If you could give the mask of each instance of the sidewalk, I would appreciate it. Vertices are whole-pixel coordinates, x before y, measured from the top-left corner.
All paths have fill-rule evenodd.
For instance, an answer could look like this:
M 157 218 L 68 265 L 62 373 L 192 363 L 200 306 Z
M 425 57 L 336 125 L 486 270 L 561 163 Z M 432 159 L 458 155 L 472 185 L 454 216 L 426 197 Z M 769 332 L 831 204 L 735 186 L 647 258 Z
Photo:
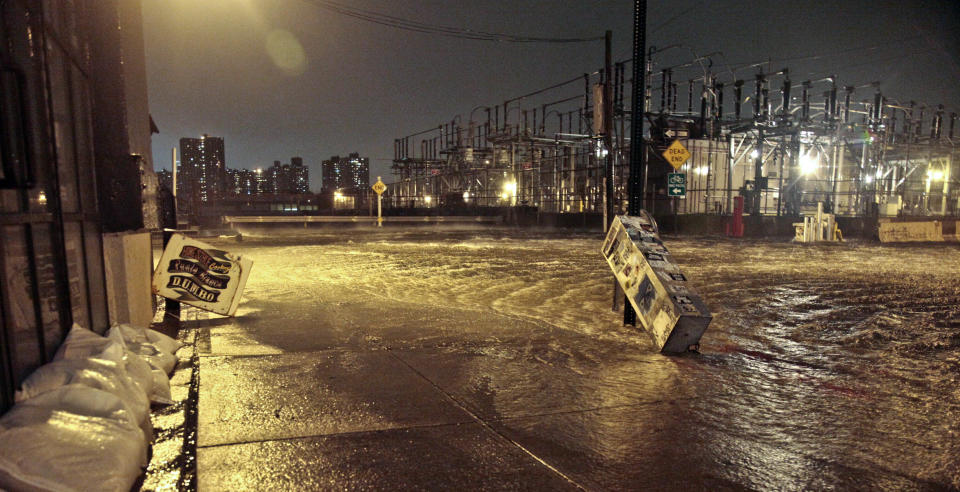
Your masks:
M 241 327 L 232 323 L 214 324 L 198 331 L 197 346 L 201 379 L 199 398 L 199 439 L 197 443 L 197 470 L 199 490 L 256 490 L 431 489 L 435 490 L 528 488 L 560 490 L 577 488 L 566 478 L 543 464 L 480 415 L 432 381 L 413 365 L 424 360 L 425 353 L 389 350 L 382 347 L 338 348 L 281 353 L 269 345 L 252 345 Z
M 289 311 L 264 309 L 252 300 L 238 317 L 185 320 L 184 331 L 194 335 L 199 385 L 196 454 L 196 483 L 200 490 L 491 489 L 558 490 L 629 488 L 650 477 L 660 484 L 683 484 L 687 477 L 683 468 L 663 465 L 684 460 L 682 449 L 670 445 L 649 456 L 632 452 L 638 442 L 658 442 L 665 427 L 680 439 L 695 439 L 673 416 L 676 403 L 694 395 L 676 393 L 667 401 L 652 382 L 670 379 L 675 363 L 659 354 L 614 350 L 601 362 L 571 364 L 569 349 L 555 346 L 556 328 L 495 313 L 405 305 L 380 299 L 368 302 L 333 302 L 311 307 L 311 319 L 300 319 Z M 585 345 L 589 340 L 576 338 L 572 345 Z

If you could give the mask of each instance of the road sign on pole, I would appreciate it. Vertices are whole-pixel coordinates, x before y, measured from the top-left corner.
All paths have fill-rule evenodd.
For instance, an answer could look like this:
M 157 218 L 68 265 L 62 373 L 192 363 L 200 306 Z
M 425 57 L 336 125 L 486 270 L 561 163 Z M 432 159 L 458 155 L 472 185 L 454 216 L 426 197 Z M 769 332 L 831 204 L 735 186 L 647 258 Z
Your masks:
M 377 182 L 373 185 L 372 186 L 373 191 L 375 191 L 378 195 L 382 195 L 382 194 L 386 189 L 386 185 L 382 182 L 380 177 L 378 176 Z
M 377 226 L 382 227 L 383 218 L 382 215 L 382 194 L 386 189 L 386 185 L 381 181 L 381 177 L 378 176 L 377 182 L 372 186 L 373 191 L 377 192 L 378 198 L 378 213 Z
M 663 156 L 675 169 L 679 169 L 689 158 L 691 155 L 689 151 L 681 144 L 679 140 L 674 140 L 672 144 L 663 152 Z
M 682 197 L 686 195 L 686 173 L 669 173 L 667 177 L 667 182 L 668 196 Z

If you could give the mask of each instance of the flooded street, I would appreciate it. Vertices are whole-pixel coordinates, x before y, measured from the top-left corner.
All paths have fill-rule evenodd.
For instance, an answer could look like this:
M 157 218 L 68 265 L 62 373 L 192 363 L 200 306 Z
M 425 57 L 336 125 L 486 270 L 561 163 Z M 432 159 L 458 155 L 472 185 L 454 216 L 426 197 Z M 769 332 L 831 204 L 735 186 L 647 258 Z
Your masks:
M 601 235 L 507 229 L 442 231 L 423 229 L 248 232 L 240 243 L 214 241 L 219 245 L 255 261 L 236 319 L 210 319 L 198 334 L 201 353 L 199 472 L 201 488 L 317 486 L 452 488 L 461 482 L 470 488 L 701 489 L 936 489 L 960 487 L 960 248 L 954 245 L 893 246 L 868 243 L 808 245 L 783 242 L 664 237 L 665 244 L 715 316 L 696 354 L 661 356 L 642 329 L 622 325 L 622 314 L 611 311 L 612 275 L 600 253 Z

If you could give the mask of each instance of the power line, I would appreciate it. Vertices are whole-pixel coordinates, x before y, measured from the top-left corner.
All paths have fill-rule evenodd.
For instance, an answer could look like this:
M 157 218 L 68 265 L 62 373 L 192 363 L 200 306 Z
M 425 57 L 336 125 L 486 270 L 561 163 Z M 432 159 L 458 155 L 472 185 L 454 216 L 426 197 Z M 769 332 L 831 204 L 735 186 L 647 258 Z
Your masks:
M 747 68 L 755 67 L 770 63 L 794 62 L 799 61 L 813 60 L 841 55 L 859 51 L 871 51 L 892 45 L 914 40 L 922 37 L 917 35 L 898 39 L 878 44 L 855 47 L 830 52 L 804 56 L 765 60 L 756 62 L 732 64 L 734 72 Z
M 558 38 L 523 36 L 489 32 L 420 22 L 354 7 L 327 0 L 303 0 L 325 10 L 349 17 L 392 28 L 428 34 L 434 34 L 449 37 L 474 40 L 519 43 L 578 43 L 602 40 L 604 36 Z

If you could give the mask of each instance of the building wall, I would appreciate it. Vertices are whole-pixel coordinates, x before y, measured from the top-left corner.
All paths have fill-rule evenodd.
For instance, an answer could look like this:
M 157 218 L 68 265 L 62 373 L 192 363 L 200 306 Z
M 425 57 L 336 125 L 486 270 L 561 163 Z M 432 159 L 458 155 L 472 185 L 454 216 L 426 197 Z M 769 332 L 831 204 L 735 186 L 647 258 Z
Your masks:
M 157 208 L 157 178 L 153 168 L 149 109 L 141 5 L 139 1 L 122 1 L 117 4 L 119 24 L 120 55 L 123 67 L 123 81 L 125 100 L 125 118 L 128 131 L 129 153 L 140 156 L 140 171 L 142 186 L 141 202 L 143 211 L 144 228 L 155 229 L 159 227 L 159 214 Z
M 50 360 L 73 322 L 103 333 L 108 324 L 101 223 L 119 231 L 142 227 L 139 169 L 131 158 L 130 130 L 127 126 L 127 88 L 123 80 L 120 33 L 124 27 L 119 16 L 120 0 L 11 0 L 0 2 L 2 22 L 0 49 L 5 51 L 2 78 L 4 136 L 18 144 L 4 159 L 0 183 L 0 389 L 0 412 L 12 404 L 13 389 L 35 368 Z M 128 50 L 127 61 L 138 55 L 135 49 Z

